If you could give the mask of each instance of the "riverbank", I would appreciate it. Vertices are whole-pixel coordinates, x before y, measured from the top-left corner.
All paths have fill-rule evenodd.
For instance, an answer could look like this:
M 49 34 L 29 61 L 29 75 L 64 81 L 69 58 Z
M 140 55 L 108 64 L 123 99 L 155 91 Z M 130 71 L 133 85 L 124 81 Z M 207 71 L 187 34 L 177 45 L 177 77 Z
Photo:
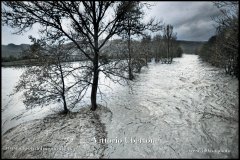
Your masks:
M 29 122 L 23 123 L 7 131 L 2 137 L 2 158 L 61 158 L 102 158 L 105 150 L 107 146 L 103 143 L 97 143 L 102 138 L 107 138 L 107 134 L 105 128 L 105 123 L 109 123 L 111 119 L 111 114 L 110 110 L 105 107 L 101 106 L 94 112 L 90 111 L 90 107 L 86 107 L 79 110 L 79 112 L 64 114 L 60 113 L 48 116 L 43 119 L 34 120 Z

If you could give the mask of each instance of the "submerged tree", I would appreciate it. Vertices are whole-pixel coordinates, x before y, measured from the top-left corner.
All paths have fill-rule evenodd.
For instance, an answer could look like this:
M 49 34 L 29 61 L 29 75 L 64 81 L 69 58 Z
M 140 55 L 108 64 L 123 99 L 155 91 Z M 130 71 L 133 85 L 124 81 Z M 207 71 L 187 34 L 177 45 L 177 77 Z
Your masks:
M 33 24 L 40 24 L 42 26 L 41 32 L 46 41 L 56 41 L 60 39 L 65 39 L 65 42 L 72 42 L 78 50 L 78 52 L 91 62 L 92 81 L 91 84 L 92 87 L 91 92 L 91 110 L 96 110 L 97 106 L 97 93 L 99 77 L 99 68 L 100 50 L 112 36 L 120 32 L 123 20 L 129 13 L 130 7 L 133 2 L 123 2 L 101 1 L 24 1 L 6 1 L 2 3 L 8 8 L 2 11 L 2 16 L 3 24 L 8 25 L 19 30 L 15 33 L 22 33 L 28 29 L 32 28 Z M 89 45 L 91 52 L 86 52 L 77 41 L 85 39 Z M 100 36 L 102 40 L 100 43 Z
M 152 53 L 152 49 L 153 45 L 152 44 L 151 37 L 150 35 L 146 35 L 142 37 L 140 45 L 141 43 L 141 46 L 139 47 L 142 51 L 142 55 L 143 57 L 141 58 L 145 58 L 146 63 L 147 62 L 151 61 L 152 56 L 153 57 Z
M 47 44 L 39 40 L 32 38 L 32 40 L 34 43 L 25 53 L 29 57 L 34 60 L 34 66 L 28 67 L 26 68 L 25 72 L 21 75 L 20 80 L 15 88 L 15 92 L 23 91 L 24 97 L 24 103 L 28 108 L 32 108 L 38 106 L 48 105 L 49 103 L 60 102 L 62 103 L 65 114 L 69 111 L 69 108 L 73 108 L 77 102 L 79 102 L 85 93 L 84 92 L 89 85 L 90 85 L 89 81 L 90 77 L 89 73 L 81 73 L 81 78 L 74 73 L 74 72 L 78 71 L 79 72 L 81 67 L 77 67 L 78 70 L 70 63 L 64 63 L 71 54 L 71 48 L 62 45 L 61 41 L 56 44 Z
M 127 57 L 128 65 L 128 75 L 130 80 L 132 80 L 134 78 L 133 74 L 132 53 L 131 40 L 131 36 L 136 34 L 140 34 L 141 30 L 143 30 L 143 27 L 140 21 L 142 18 L 143 14 L 142 7 L 139 2 L 133 1 L 133 3 L 128 3 L 130 10 L 129 14 L 125 15 L 121 25 L 122 29 L 122 33 L 121 31 L 120 34 L 124 39 L 127 39 L 127 43 L 128 53 Z M 122 3 L 124 3 L 123 1 Z
M 166 52 L 166 57 L 164 57 L 165 61 L 164 59 L 164 63 L 172 63 L 173 57 L 174 56 L 173 53 L 173 43 L 176 39 L 176 35 L 173 31 L 173 27 L 172 25 L 168 25 L 164 27 L 164 30 L 163 39 L 165 43 L 167 49 Z
M 183 50 L 178 44 L 176 51 L 176 57 L 182 57 L 183 51 Z
M 141 3 L 138 1 L 130 1 L 132 2 L 128 4 L 122 1 L 123 5 L 128 5 L 129 9 L 128 14 L 125 14 L 124 16 L 124 20 L 122 21 L 119 35 L 123 37 L 123 39 L 126 39 L 127 41 L 128 55 L 127 54 L 128 66 L 128 71 L 129 79 L 132 80 L 134 79 L 133 70 L 134 70 L 134 66 L 137 66 L 137 68 L 142 67 L 135 64 L 140 64 L 142 63 L 137 61 L 142 59 L 134 59 L 133 54 L 132 48 L 133 48 L 131 43 L 132 41 L 132 36 L 146 35 L 144 33 L 147 29 L 153 31 L 157 31 L 161 29 L 161 27 L 160 22 L 154 23 L 154 19 L 150 19 L 150 21 L 146 23 L 143 22 L 144 10 L 143 11 L 144 6 L 149 7 L 151 7 L 149 5 L 145 3 Z
M 155 53 L 154 55 L 155 59 L 155 62 L 159 62 L 161 60 L 162 63 L 172 63 L 174 57 L 181 57 L 182 55 L 182 50 L 179 44 L 176 39 L 177 39 L 177 35 L 174 31 L 173 33 L 173 26 L 171 25 L 166 25 L 165 27 L 164 25 L 163 35 L 159 34 L 158 34 L 153 37 L 153 41 L 152 41 L 154 45 L 153 49 Z
M 158 62 L 160 61 L 161 55 L 163 52 L 163 39 L 161 35 L 159 34 L 158 34 L 154 36 L 152 41 L 154 48 L 153 46 L 154 53 L 153 57 L 155 58 L 155 62 L 159 63 Z

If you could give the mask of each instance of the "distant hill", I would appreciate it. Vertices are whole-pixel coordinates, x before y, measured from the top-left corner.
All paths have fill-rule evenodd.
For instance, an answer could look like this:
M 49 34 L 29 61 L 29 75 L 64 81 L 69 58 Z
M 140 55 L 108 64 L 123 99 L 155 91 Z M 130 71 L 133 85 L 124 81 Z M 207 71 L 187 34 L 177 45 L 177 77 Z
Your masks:
M 191 54 L 195 54 L 196 49 L 200 47 L 205 43 L 207 42 L 201 41 L 189 41 L 181 40 L 177 40 L 177 41 L 183 50 L 183 53 Z
M 11 44 L 6 45 L 2 45 L 1 50 L 1 57 L 8 57 L 12 56 L 18 58 L 16 57 L 21 57 L 21 54 L 22 50 L 26 49 L 30 46 L 29 44 L 25 44 L 17 45 L 11 43 Z M 195 50 L 199 47 L 203 45 L 205 42 L 200 41 L 200 42 L 195 41 L 191 41 L 177 40 L 177 41 L 182 48 L 184 53 L 191 54 L 195 54 Z M 113 44 L 118 42 L 117 40 L 113 40 Z M 105 47 L 109 45 L 111 43 L 107 42 Z
M 11 43 L 7 45 L 2 45 L 1 48 L 1 57 L 8 57 L 12 56 L 17 57 L 21 56 L 22 49 L 23 50 L 27 49 L 27 48 L 31 45 L 27 44 L 16 45 L 12 43 Z

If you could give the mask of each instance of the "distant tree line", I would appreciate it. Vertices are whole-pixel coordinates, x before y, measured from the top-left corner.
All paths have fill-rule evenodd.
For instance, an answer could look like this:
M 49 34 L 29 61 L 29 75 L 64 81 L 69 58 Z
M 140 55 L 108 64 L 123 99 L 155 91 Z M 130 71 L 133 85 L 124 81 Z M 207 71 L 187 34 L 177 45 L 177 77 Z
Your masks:
M 20 59 L 12 55 L 11 55 L 7 57 L 2 57 L 1 60 L 3 62 L 9 62 L 18 60 Z
M 239 2 L 237 1 L 219 1 L 213 3 L 220 9 L 220 10 L 222 14 L 216 18 L 213 19 L 217 22 L 216 34 L 209 39 L 207 43 L 206 43 L 197 51 L 202 60 L 203 60 L 210 63 L 215 66 L 219 67 L 224 68 L 227 74 L 233 75 L 238 77 L 239 79 L 239 56 L 238 52 L 239 46 L 239 39 L 238 41 L 239 33 Z

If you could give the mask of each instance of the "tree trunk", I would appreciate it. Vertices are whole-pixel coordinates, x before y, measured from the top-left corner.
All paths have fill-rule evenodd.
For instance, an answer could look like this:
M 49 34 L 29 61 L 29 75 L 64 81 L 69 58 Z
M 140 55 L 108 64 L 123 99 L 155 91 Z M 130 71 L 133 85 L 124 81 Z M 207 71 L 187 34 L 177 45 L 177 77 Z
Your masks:
M 58 56 L 58 64 L 60 68 L 61 77 L 62 85 L 62 99 L 63 101 L 64 111 L 66 114 L 69 110 L 68 111 L 65 97 L 65 83 L 62 69 L 61 62 Z
M 131 50 L 131 37 L 130 30 L 129 28 L 128 35 L 128 60 L 129 58 L 128 65 L 129 79 L 129 80 L 133 80 L 134 77 L 132 71 L 132 65 Z
M 129 80 L 133 80 L 132 70 L 130 66 L 128 67 L 129 69 Z
M 91 103 L 92 107 L 91 105 L 91 110 L 94 111 L 97 109 L 97 93 L 98 81 L 99 75 L 98 66 L 98 52 L 97 55 L 96 53 L 97 57 L 94 58 L 94 67 L 93 71 L 94 69 L 93 78 L 92 88 L 91 95 Z
M 66 96 L 62 95 L 64 107 L 64 112 L 67 113 L 68 113 L 69 110 L 68 110 L 66 102 L 65 97 Z
M 93 80 L 91 94 L 91 110 L 94 111 L 97 109 L 97 95 L 98 81 L 99 77 L 98 62 L 99 56 L 98 39 L 99 25 L 96 18 L 96 14 L 95 10 L 96 10 L 95 6 L 95 2 L 93 2 L 93 18 L 94 34 L 94 51 L 93 68 Z

